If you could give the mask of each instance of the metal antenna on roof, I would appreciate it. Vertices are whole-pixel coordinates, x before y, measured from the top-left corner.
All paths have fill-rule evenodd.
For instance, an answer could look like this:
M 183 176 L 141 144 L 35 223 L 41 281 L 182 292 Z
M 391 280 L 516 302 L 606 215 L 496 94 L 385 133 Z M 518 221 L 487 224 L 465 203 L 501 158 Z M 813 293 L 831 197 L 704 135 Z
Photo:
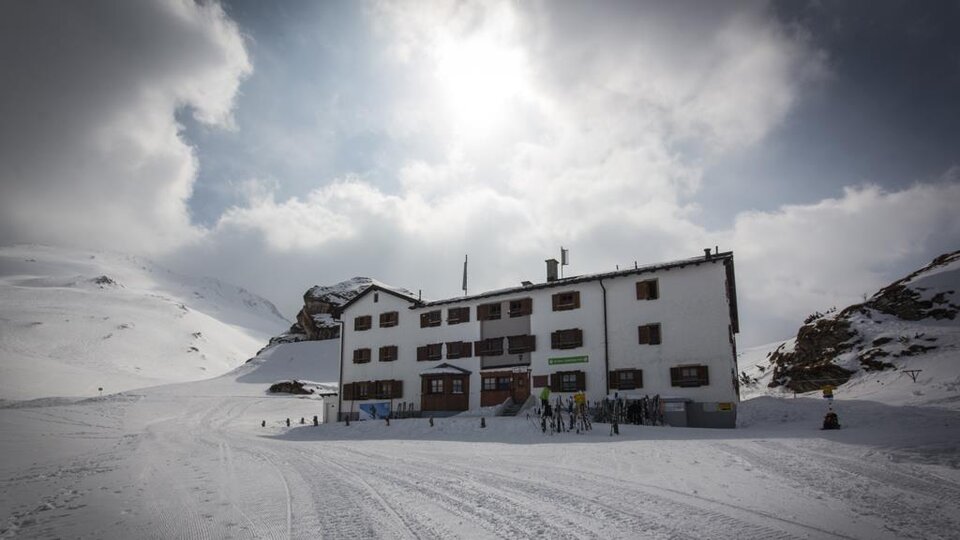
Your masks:
M 563 248 L 561 245 L 560 270 L 560 278 L 563 279 L 563 266 L 569 265 L 569 260 L 568 251 L 570 250 Z
M 467 275 L 468 259 L 468 255 L 465 255 L 465 259 L 463 265 L 462 288 L 466 297 L 468 289 L 467 282 Z

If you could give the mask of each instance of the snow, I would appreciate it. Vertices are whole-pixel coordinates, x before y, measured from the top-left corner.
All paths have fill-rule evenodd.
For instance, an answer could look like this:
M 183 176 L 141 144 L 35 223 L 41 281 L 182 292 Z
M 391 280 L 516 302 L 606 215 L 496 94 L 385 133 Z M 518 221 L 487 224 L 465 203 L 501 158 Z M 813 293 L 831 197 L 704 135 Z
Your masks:
M 53 396 L 96 396 L 101 386 L 108 393 L 171 382 L 204 379 L 224 373 L 249 359 L 269 337 L 290 326 L 271 303 L 242 289 L 211 279 L 178 275 L 144 259 L 118 254 L 37 246 L 0 247 L 0 400 L 22 400 Z
M 432 428 L 425 417 L 313 426 L 311 420 L 325 402 L 314 396 L 269 395 L 265 388 L 277 379 L 335 380 L 339 358 L 335 341 L 280 344 L 233 371 L 212 380 L 169 385 L 69 403 L 54 399 L 0 409 L 0 484 L 0 537 L 62 536 L 108 538 L 154 537 L 227 538 L 599 537 L 606 538 L 954 538 L 960 524 L 960 412 L 944 408 L 900 406 L 839 396 L 834 404 L 844 428 L 838 431 L 818 430 L 826 405 L 825 399 L 760 397 L 741 403 L 739 429 L 721 430 L 622 425 L 620 436 L 611 437 L 608 425 L 596 424 L 591 432 L 545 435 L 531 417 L 487 417 L 484 429 L 476 417 L 436 418 Z
M 200 355 L 176 352 L 194 343 L 206 357 L 231 351 L 226 345 L 259 348 L 256 332 L 278 318 L 253 295 L 171 274 L 137 259 L 33 247 L 0 249 L 0 352 L 3 356 L 1 390 L 37 400 L 0 402 L 0 537 L 143 538 L 753 538 L 955 539 L 960 526 L 960 379 L 957 368 L 957 323 L 938 321 L 918 330 L 916 324 L 884 319 L 870 338 L 891 337 L 890 351 L 902 349 L 901 335 L 936 337 L 939 348 L 922 355 L 892 359 L 899 369 L 859 373 L 837 390 L 833 405 L 843 429 L 823 432 L 819 428 L 830 403 L 815 392 L 797 396 L 769 387 L 768 354 L 783 341 L 740 351 L 737 367 L 759 382 L 743 388 L 737 430 L 621 425 L 618 437 L 604 423 L 585 433 L 542 434 L 529 408 L 516 417 L 494 417 L 497 406 L 451 418 L 415 418 L 312 425 L 312 417 L 329 413 L 337 398 L 267 393 L 272 382 L 297 379 L 320 389 L 335 389 L 340 359 L 337 340 L 275 344 L 246 363 L 235 359 L 220 364 L 226 373 L 213 378 L 80 398 L 70 391 L 93 374 L 119 385 L 123 373 L 140 386 L 150 377 L 123 370 L 131 362 L 145 371 L 151 361 L 165 364 L 155 374 L 168 380 L 193 373 L 183 367 Z M 90 338 L 129 320 L 125 347 L 108 348 Z M 33 362 L 17 375 L 12 360 Z M 922 369 L 915 383 L 903 369 Z M 117 284 L 93 282 L 104 274 Z

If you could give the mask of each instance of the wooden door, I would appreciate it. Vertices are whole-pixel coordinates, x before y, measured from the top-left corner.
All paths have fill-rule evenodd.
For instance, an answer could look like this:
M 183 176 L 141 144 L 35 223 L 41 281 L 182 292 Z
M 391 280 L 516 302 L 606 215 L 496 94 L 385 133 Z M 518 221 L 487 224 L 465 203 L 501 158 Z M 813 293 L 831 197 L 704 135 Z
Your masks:
M 530 395 L 530 389 L 529 372 L 519 372 L 513 373 L 513 377 L 511 387 L 511 392 L 514 403 L 519 404 L 524 403 Z

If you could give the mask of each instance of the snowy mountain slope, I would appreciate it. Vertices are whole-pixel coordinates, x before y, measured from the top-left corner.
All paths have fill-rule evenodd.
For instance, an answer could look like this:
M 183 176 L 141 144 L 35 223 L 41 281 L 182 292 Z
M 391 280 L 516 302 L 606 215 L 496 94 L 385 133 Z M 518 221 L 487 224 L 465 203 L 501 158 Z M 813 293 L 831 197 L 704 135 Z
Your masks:
M 929 405 L 960 409 L 960 251 L 937 257 L 931 264 L 882 289 L 865 302 L 813 319 L 799 329 L 798 336 L 787 341 L 744 350 L 737 363 L 747 379 L 757 382 L 741 387 L 744 398 L 767 394 L 780 395 L 798 393 L 817 392 L 825 384 L 840 386 L 836 397 L 873 400 L 902 405 Z
M 96 396 L 100 387 L 107 393 L 151 385 L 208 378 L 226 372 L 252 356 L 270 336 L 289 324 L 270 302 L 243 289 L 208 278 L 196 278 L 176 274 L 145 259 L 120 254 L 35 246 L 0 247 L 0 400 L 19 400 L 50 396 Z

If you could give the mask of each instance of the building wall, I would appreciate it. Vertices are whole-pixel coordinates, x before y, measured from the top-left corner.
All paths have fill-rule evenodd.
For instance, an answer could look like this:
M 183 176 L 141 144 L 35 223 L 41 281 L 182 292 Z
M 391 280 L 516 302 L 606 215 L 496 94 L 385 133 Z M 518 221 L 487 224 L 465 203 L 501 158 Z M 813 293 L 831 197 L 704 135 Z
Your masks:
M 421 372 L 444 362 L 470 371 L 468 407 L 479 409 L 482 385 L 481 360 L 477 355 L 462 359 L 448 359 L 445 345 L 440 361 L 417 361 L 417 346 L 454 341 L 474 342 L 486 337 L 529 333 L 536 336 L 536 350 L 520 357 L 505 352 L 494 364 L 529 364 L 505 369 L 530 370 L 531 377 L 581 369 L 586 375 L 586 393 L 591 402 L 607 396 L 607 367 L 605 360 L 603 290 L 600 280 L 593 280 L 538 289 L 517 290 L 501 296 L 410 309 L 413 303 L 383 292 L 367 294 L 349 306 L 343 315 L 344 383 L 390 379 L 403 381 L 403 400 L 421 406 Z M 607 352 L 610 369 L 642 369 L 643 387 L 619 393 L 628 396 L 656 395 L 685 398 L 708 405 L 695 410 L 715 410 L 715 404 L 737 402 L 734 349 L 732 345 L 724 259 L 717 258 L 672 269 L 602 279 L 607 301 Z M 670 368 L 683 365 L 703 365 L 709 369 L 709 384 L 701 387 L 672 387 Z M 583 331 L 583 346 L 573 349 L 557 350 L 551 349 L 551 332 L 577 327 Z M 580 308 L 567 311 L 553 311 L 552 295 L 569 291 L 580 292 Z M 662 342 L 657 345 L 640 345 L 637 326 L 659 322 Z M 477 305 L 503 301 L 503 313 L 501 321 L 477 321 Z M 532 298 L 532 315 L 510 319 L 507 301 L 521 298 Z M 654 300 L 637 300 L 636 282 L 651 279 L 658 281 L 659 297 Z M 447 321 L 449 308 L 465 306 L 470 308 L 470 322 L 450 325 Z M 441 309 L 441 326 L 420 328 L 420 314 Z M 398 345 L 398 359 L 393 362 L 378 362 L 379 346 Z M 386 311 L 399 311 L 398 327 L 379 328 L 379 314 Z M 353 364 L 353 350 L 362 347 L 371 348 L 371 361 L 366 364 Z M 371 315 L 372 329 L 359 332 L 353 330 L 355 316 Z M 586 362 L 550 364 L 556 360 L 586 356 Z M 351 404 L 345 401 L 341 410 L 351 411 Z M 541 389 L 535 386 L 530 389 L 534 395 Z M 486 372 L 505 371 L 493 367 Z

